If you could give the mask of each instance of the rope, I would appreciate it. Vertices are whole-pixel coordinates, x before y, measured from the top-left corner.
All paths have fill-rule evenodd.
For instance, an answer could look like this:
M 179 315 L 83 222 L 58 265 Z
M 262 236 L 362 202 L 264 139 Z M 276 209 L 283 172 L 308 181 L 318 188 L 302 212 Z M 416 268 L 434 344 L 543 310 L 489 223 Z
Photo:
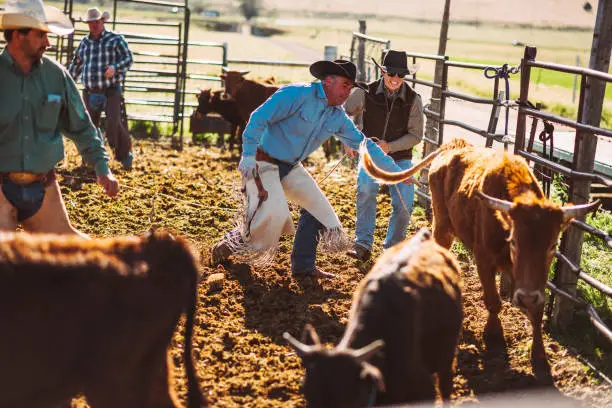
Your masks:
M 316 183 L 319 184 L 320 184 L 324 182 L 338 167 L 342 162 L 348 155 L 348 153 L 345 153 L 332 168 L 321 180 Z
M 184 200 L 164 193 L 156 192 L 155 194 L 175 201 L 181 203 L 200 209 L 213 209 L 225 211 L 235 212 L 240 211 L 237 209 L 230 208 L 224 207 L 220 207 L 200 204 L 196 202 L 192 201 Z M 97 180 L 89 177 L 80 177 L 64 175 L 60 174 L 63 178 L 86 182 L 92 182 L 97 183 Z M 140 192 L 149 192 L 151 191 L 143 188 L 135 187 L 123 184 L 119 188 L 125 188 L 129 190 Z
M 492 67 L 488 67 L 484 69 L 484 76 L 489 79 L 498 78 L 505 80 L 505 101 L 504 101 L 506 109 L 505 116 L 505 128 L 504 135 L 508 137 L 509 110 L 510 95 L 509 76 L 511 74 L 515 74 L 519 72 L 519 67 L 508 67 L 508 64 L 503 64 L 500 68 Z

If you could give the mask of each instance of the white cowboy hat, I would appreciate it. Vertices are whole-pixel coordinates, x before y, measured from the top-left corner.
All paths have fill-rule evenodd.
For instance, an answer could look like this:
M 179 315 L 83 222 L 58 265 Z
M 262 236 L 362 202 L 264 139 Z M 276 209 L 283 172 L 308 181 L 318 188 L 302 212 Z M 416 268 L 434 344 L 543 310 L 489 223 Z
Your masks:
M 103 20 L 105 22 L 109 20 L 110 18 L 110 12 L 106 11 L 102 13 L 97 7 L 93 7 L 95 8 L 88 8 L 86 16 L 81 20 L 85 22 L 90 22 L 99 20 Z
M 46 32 L 51 32 L 58 35 L 66 35 L 72 33 L 74 30 L 71 20 L 57 8 L 50 6 L 44 6 L 41 0 L 6 0 L 5 10 L 0 12 L 0 30 L 18 29 L 27 28 L 37 29 Z

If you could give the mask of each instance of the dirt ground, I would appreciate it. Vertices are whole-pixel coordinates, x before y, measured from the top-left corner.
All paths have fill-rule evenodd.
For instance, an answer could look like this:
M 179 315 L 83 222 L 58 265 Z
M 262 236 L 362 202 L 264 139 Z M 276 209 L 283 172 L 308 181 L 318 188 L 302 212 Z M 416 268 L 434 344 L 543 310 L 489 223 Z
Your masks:
M 94 236 L 109 236 L 142 233 L 152 227 L 169 228 L 188 238 L 200 258 L 202 275 L 194 341 L 194 352 L 200 384 L 214 407 L 303 407 L 305 403 L 299 388 L 304 370 L 299 359 L 281 337 L 285 330 L 297 337 L 306 323 L 312 323 L 323 341 L 332 345 L 339 340 L 346 324 L 353 290 L 372 264 L 362 264 L 342 254 L 319 256 L 318 266 L 338 275 L 335 280 L 320 282 L 298 282 L 289 276 L 290 237 L 283 239 L 275 260 L 264 268 L 254 269 L 244 264 L 229 264 L 226 268 L 209 266 L 209 250 L 232 225 L 239 199 L 239 174 L 236 170 L 238 158 L 215 148 L 186 145 L 181 153 L 163 142 L 136 141 L 134 171 L 124 172 L 114 163 L 113 168 L 122 186 L 119 198 L 112 200 L 103 195 L 101 188 L 93 183 L 93 175 L 80 167 L 80 160 L 70 143 L 66 160 L 59 170 L 62 189 L 71 218 L 78 228 Z M 458 253 L 463 272 L 465 320 L 457 357 L 457 371 L 454 383 L 453 401 L 458 404 L 481 400 L 491 393 L 511 392 L 511 398 L 519 398 L 538 386 L 529 364 L 530 328 L 528 321 L 517 309 L 506 303 L 501 314 L 507 345 L 506 356 L 488 353 L 481 337 L 486 318 L 478 278 L 467 254 Z M 577 357 L 577 353 L 545 334 L 545 344 L 552 368 L 555 386 L 548 389 L 559 399 L 582 406 L 612 407 L 612 389 L 602 383 Z M 347 166 L 341 166 L 321 185 L 349 232 L 354 231 L 355 170 Z M 387 194 L 380 194 L 374 258 L 378 255 L 390 211 L 390 203 Z M 307 168 L 320 181 L 332 167 L 317 153 Z M 428 224 L 421 209 L 416 209 L 409 234 Z M 182 335 L 177 331 L 172 351 L 178 360 L 182 347 Z M 214 286 L 205 281 L 212 273 L 220 273 L 223 279 Z M 176 385 L 184 393 L 184 379 Z

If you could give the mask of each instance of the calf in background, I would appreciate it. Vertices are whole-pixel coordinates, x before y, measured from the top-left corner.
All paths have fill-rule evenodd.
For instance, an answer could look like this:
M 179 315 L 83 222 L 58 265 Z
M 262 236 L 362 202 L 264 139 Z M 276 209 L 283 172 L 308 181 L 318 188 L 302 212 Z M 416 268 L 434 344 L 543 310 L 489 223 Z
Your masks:
M 235 101 L 230 99 L 224 98 L 224 90 L 220 90 L 202 89 L 200 93 L 197 95 L 198 103 L 195 113 L 197 120 L 211 113 L 218 113 L 223 119 L 231 124 L 230 134 L 227 141 L 230 152 L 234 150 L 234 145 L 237 144 L 239 151 L 242 152 L 242 133 L 245 126 L 245 122 L 241 116 Z M 223 132 L 220 132 L 217 141 L 217 147 L 225 149 Z
M 242 71 L 224 70 L 224 72 L 220 77 L 225 81 L 225 91 L 236 103 L 242 119 L 247 123 L 252 112 L 265 102 L 269 97 L 280 88 L 273 84 L 267 83 L 274 80 L 272 76 L 263 83 L 243 77 L 250 71 Z

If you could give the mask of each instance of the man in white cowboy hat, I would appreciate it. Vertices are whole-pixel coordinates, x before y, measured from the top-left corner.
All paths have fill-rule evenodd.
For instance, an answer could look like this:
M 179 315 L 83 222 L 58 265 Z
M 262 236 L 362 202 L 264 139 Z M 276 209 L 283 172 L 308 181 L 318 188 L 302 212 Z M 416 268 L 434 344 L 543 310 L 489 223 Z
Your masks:
M 84 86 L 83 95 L 87 109 L 95 125 L 99 127 L 102 110 L 106 115 L 106 137 L 116 159 L 128 170 L 132 169 L 133 157 L 130 135 L 122 116 L 122 83 L 126 74 L 133 62 L 132 54 L 124 37 L 105 29 L 105 22 L 111 17 L 107 11 L 103 13 L 97 8 L 89 8 L 83 20 L 89 25 L 89 35 L 83 38 L 76 49 L 73 60 L 69 67 L 69 72 L 75 80 L 80 80 Z
M 47 32 L 64 35 L 74 32 L 71 21 L 56 8 L 43 5 L 41 0 L 7 0 L 5 10 L 0 13 L 0 27 L 8 44 L 0 55 L 0 154 L 0 231 L 14 231 L 20 224 L 26 231 L 67 234 L 80 234 L 70 223 L 53 168 L 64 156 L 62 134 L 72 140 L 76 145 L 85 162 L 95 168 L 98 182 L 109 196 L 115 196 L 118 191 L 118 184 L 108 167 L 108 156 L 101 140 L 86 111 L 75 84 L 67 71 L 58 63 L 43 55 L 49 44 Z
M 316 250 L 320 242 L 323 250 L 334 251 L 344 251 L 349 244 L 340 222 L 331 205 L 301 162 L 323 143 L 333 135 L 352 148 L 358 148 L 364 137 L 346 114 L 342 106 L 354 85 L 357 71 L 355 65 L 347 60 L 317 61 L 310 66 L 310 73 L 321 82 L 288 85 L 281 88 L 256 110 L 252 114 L 243 134 L 243 152 L 239 167 L 245 188 L 246 202 L 246 212 L 241 226 L 227 234 L 212 250 L 212 263 L 216 264 L 224 261 L 232 254 L 238 259 L 253 263 L 268 259 L 275 253 L 281 233 L 294 233 L 294 228 L 287 200 L 291 200 L 301 207 L 300 217 L 291 256 L 291 270 L 294 277 L 334 277 L 316 267 Z M 368 140 L 368 147 L 375 161 L 386 169 L 399 168 L 374 142 Z
M 369 138 L 376 141 L 383 151 L 391 156 L 399 167 L 406 169 L 412 167 L 412 149 L 423 139 L 423 108 L 420 96 L 402 79 L 411 72 L 407 64 L 407 57 L 405 52 L 390 50 L 385 55 L 382 63 L 380 79 L 369 83 L 366 90 L 356 89 L 347 100 L 344 106 L 348 114 L 352 116 L 361 117 L 363 125 L 363 133 Z M 348 254 L 362 262 L 370 259 L 374 236 L 376 217 L 377 196 L 380 185 L 360 167 L 358 171 L 357 194 L 356 241 Z M 414 184 L 397 184 L 389 187 L 392 209 L 383 248 L 389 248 L 405 239 L 414 203 Z M 347 149 L 351 155 L 355 153 Z

